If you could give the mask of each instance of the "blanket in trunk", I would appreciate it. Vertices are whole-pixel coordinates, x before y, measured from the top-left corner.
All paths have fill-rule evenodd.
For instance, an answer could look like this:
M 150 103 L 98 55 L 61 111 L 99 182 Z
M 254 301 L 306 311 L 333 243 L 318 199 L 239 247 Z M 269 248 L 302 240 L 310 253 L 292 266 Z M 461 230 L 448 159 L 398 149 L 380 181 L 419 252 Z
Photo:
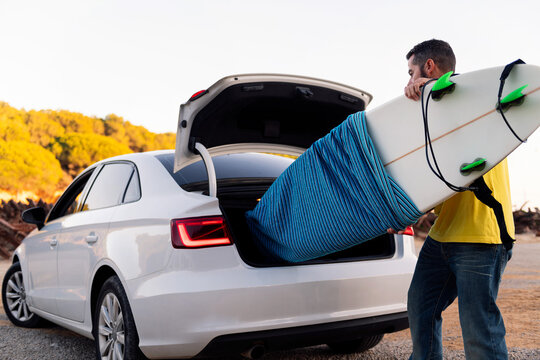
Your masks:
M 382 163 L 367 132 L 365 113 L 359 112 L 351 115 L 343 122 L 324 137 L 318 140 L 282 173 L 271 186 L 254 209 L 246 213 L 247 222 L 260 249 L 272 258 L 282 259 L 291 262 L 300 262 L 324 256 L 328 254 L 346 249 L 374 238 L 386 232 L 387 228 L 402 229 L 416 222 L 422 214 L 395 181 L 386 173 Z

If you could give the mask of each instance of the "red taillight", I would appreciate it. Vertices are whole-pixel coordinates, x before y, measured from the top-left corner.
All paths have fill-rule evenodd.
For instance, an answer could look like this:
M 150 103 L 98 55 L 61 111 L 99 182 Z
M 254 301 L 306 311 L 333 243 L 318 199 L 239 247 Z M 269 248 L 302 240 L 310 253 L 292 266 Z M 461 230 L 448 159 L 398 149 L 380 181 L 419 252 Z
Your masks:
M 209 91 L 206 90 L 201 90 L 197 92 L 191 96 L 189 100 L 192 101 L 197 99 L 204 95 Z
M 171 235 L 172 243 L 175 248 L 196 248 L 213 246 L 228 245 L 232 244 L 232 240 L 224 220 L 220 215 L 215 217 L 194 218 L 171 220 Z
M 407 235 L 414 236 L 414 231 L 412 226 L 409 226 L 404 230 L 403 235 Z

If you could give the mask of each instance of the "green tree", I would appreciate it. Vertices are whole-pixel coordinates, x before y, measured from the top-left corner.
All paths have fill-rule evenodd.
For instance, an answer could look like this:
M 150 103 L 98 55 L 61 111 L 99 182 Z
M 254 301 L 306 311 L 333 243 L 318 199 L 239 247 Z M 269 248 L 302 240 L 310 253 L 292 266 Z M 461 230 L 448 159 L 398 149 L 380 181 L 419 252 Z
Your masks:
M 145 128 L 141 126 L 137 126 L 130 123 L 126 121 L 125 127 L 127 136 L 129 140 L 129 146 L 135 151 L 142 152 L 152 150 L 154 150 L 155 134 L 149 131 Z
M 154 150 L 171 149 L 175 148 L 176 135 L 173 133 L 169 133 L 157 134 L 149 131 L 142 126 L 137 126 L 126 121 L 125 126 L 126 134 L 129 139 L 129 145 L 132 150 L 141 152 Z
M 57 137 L 64 135 L 65 131 L 62 125 L 50 118 L 47 113 L 44 112 L 31 110 L 32 111 L 27 112 L 25 117 L 27 126 L 30 134 L 30 141 L 41 146 L 46 147 Z
M 172 149 L 175 145 L 175 133 L 156 134 L 141 126 L 134 125 L 115 114 L 111 114 L 102 119 L 64 110 L 31 110 L 17 109 L 4 102 L 0 102 L 0 189 L 12 191 L 29 190 L 42 193 L 47 199 L 51 199 L 54 191 L 62 189 L 71 182 L 73 176 L 91 164 L 105 158 L 134 151 L 138 152 L 161 149 Z
M 8 104 L 4 102 L 0 102 L 0 140 L 9 141 L 28 141 L 30 138 L 30 134 L 27 127 L 24 122 L 24 110 L 22 111 L 16 109 L 12 107 Z
M 94 117 L 89 117 L 79 113 L 62 110 L 55 111 L 51 110 L 43 110 L 41 112 L 49 116 L 50 119 L 58 123 L 64 127 L 66 133 L 74 132 L 81 133 L 93 133 L 103 135 L 104 131 L 103 121 Z
M 13 119 L 0 119 L 0 140 L 7 141 L 30 141 L 30 133 L 26 125 L 21 120 Z
M 154 145 L 156 150 L 167 149 L 174 149 L 176 144 L 176 134 L 172 133 L 168 132 L 170 133 L 166 133 L 156 134 L 155 141 L 155 145 Z
M 15 193 L 25 190 L 31 190 L 39 195 L 43 195 L 53 193 L 57 186 L 63 175 L 59 162 L 51 152 L 38 145 L 22 141 L 0 141 L 0 188 Z
M 8 103 L 0 101 L 0 119 L 3 120 L 11 119 L 18 120 L 23 120 L 25 111 L 23 110 L 19 110 L 10 106 Z
M 55 141 L 50 147 L 52 151 L 56 156 L 62 166 L 70 175 L 74 176 L 82 170 L 97 161 L 114 156 L 133 152 L 129 147 L 116 141 L 116 140 L 101 135 L 91 134 L 68 133 L 55 139 Z
M 127 135 L 126 136 L 125 122 L 123 118 L 118 116 L 114 114 L 110 114 L 105 117 L 104 126 L 105 135 L 110 137 L 122 144 L 129 145 L 129 139 Z

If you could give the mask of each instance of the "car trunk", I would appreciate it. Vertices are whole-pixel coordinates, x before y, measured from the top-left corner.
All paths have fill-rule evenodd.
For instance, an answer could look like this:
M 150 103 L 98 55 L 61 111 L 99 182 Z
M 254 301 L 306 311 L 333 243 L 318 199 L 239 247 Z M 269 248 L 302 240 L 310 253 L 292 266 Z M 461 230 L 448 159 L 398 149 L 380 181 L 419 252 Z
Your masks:
M 261 251 L 257 245 L 257 240 L 251 233 L 248 227 L 245 216 L 246 211 L 253 209 L 270 185 L 268 180 L 260 183 L 256 183 L 224 186 L 218 187 L 218 196 L 221 208 L 233 237 L 234 242 L 243 261 L 252 266 L 258 267 L 292 265 L 290 263 L 271 260 Z M 369 260 L 388 258 L 392 257 L 395 252 L 395 239 L 393 235 L 385 234 L 357 246 L 319 258 L 297 264 L 316 264 L 334 262 Z
M 195 95 L 180 108 L 174 163 L 166 166 L 179 185 L 186 191 L 200 191 L 209 196 L 217 196 L 240 256 L 247 263 L 254 266 L 268 266 L 291 265 L 284 262 L 271 261 L 257 246 L 257 241 L 250 232 L 245 217 L 246 211 L 253 209 L 271 184 L 292 161 L 285 163 L 283 155 L 297 157 L 314 142 L 338 125 L 350 114 L 364 110 L 372 97 L 366 92 L 352 87 L 323 80 L 291 75 L 263 74 L 247 74 L 227 77 Z M 340 261 L 352 261 L 393 257 L 395 250 L 395 238 L 391 235 L 384 235 L 376 239 L 340 252 L 307 262 L 311 264 Z M 234 155 L 242 152 L 250 154 L 244 155 Z
M 253 150 L 260 150 L 264 147 L 287 148 L 291 151 L 305 150 L 314 142 L 325 135 L 333 128 L 341 123 L 350 114 L 364 110 L 372 96 L 361 90 L 324 80 L 288 75 L 251 74 L 232 76 L 222 79 L 181 106 L 180 110 L 175 151 L 175 172 L 192 163 L 199 160 L 200 150 L 196 148 L 198 144 L 214 153 L 231 145 L 246 144 Z

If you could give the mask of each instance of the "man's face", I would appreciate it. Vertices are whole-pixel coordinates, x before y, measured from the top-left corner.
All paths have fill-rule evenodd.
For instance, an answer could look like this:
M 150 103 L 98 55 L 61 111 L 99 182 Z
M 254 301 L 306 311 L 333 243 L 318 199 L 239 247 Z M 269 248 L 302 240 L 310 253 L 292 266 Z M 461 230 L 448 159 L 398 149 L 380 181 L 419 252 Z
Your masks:
M 428 77 L 426 73 L 424 71 L 423 66 L 413 64 L 414 59 L 416 55 L 413 55 L 409 58 L 408 63 L 408 72 L 410 77 L 409 81 L 407 85 L 409 85 L 419 78 L 424 77 Z

